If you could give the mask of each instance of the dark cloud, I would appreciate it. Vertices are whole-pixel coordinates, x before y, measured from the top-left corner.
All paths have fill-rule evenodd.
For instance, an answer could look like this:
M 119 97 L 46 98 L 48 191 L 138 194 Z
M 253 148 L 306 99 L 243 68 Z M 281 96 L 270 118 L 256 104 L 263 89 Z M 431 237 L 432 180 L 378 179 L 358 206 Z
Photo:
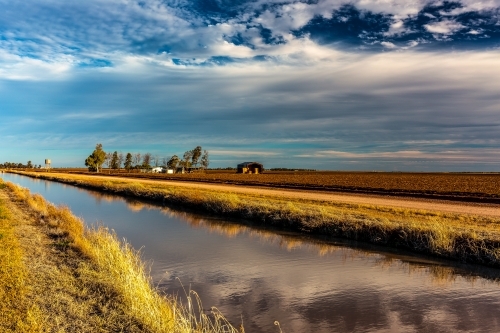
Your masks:
M 397 47 L 407 47 L 411 42 L 420 44 L 419 48 L 424 49 L 455 48 L 461 49 L 488 48 L 495 48 L 500 46 L 500 30 L 498 9 L 485 11 L 456 11 L 464 8 L 460 2 L 446 2 L 439 3 L 431 3 L 425 6 L 417 15 L 413 15 L 401 20 L 401 30 L 393 34 L 390 33 L 390 27 L 396 21 L 393 14 L 379 13 L 358 10 L 355 5 L 344 5 L 339 9 L 332 12 L 331 18 L 326 18 L 321 15 L 317 15 L 302 28 L 293 32 L 298 38 L 308 35 L 314 40 L 323 44 L 337 43 L 346 47 L 357 47 L 362 46 L 366 49 L 376 51 L 385 46 L 384 42 Z
M 212 25 L 229 19 L 238 17 L 248 8 L 247 4 L 253 3 L 256 1 L 240 0 L 195 0 L 190 3 L 190 9 L 195 10 L 199 15 L 208 19 Z
M 64 55 L 72 55 L 76 63 L 81 62 L 84 66 L 91 59 L 98 58 L 107 61 L 102 55 L 112 52 L 122 52 L 145 55 L 165 52 L 178 59 L 218 56 L 236 57 L 228 51 L 213 53 L 222 40 L 254 50 L 260 55 L 270 55 L 268 45 L 279 47 L 290 42 L 290 32 L 297 38 L 311 38 L 318 43 L 340 47 L 380 51 L 384 49 L 418 46 L 423 49 L 437 49 L 442 48 L 467 49 L 498 48 L 500 39 L 499 8 L 469 8 L 466 3 L 449 1 L 424 3 L 417 13 L 402 16 L 395 8 L 391 13 L 390 7 L 370 6 L 365 2 L 320 1 L 284 2 L 202 0 L 190 2 L 180 1 L 155 2 L 151 1 L 129 2 L 122 3 L 111 1 L 105 4 L 99 2 L 55 4 L 47 0 L 34 7 L 25 3 L 4 3 L 5 10 L 0 13 L 0 47 L 18 55 L 47 60 Z M 393 26 L 399 24 L 395 31 Z
M 260 36 L 261 36 L 264 43 L 273 45 L 276 44 L 284 44 L 285 42 L 284 38 L 281 36 L 273 36 L 273 34 L 271 30 L 266 28 L 262 28 L 261 26 L 260 32 Z
M 338 10 L 334 11 L 331 18 L 327 19 L 321 16 L 316 16 L 305 26 L 301 29 L 294 32 L 299 37 L 309 33 L 312 39 L 324 44 L 337 42 L 357 46 L 364 44 L 372 44 L 380 39 L 383 34 L 388 31 L 391 21 L 391 15 L 361 11 L 352 5 L 344 5 Z
M 418 41 L 422 43 L 421 48 L 429 48 L 433 49 L 446 48 L 466 49 L 485 48 L 495 48 L 500 46 L 500 31 L 498 10 L 490 11 L 471 11 L 452 13 L 456 10 L 464 8 L 460 2 L 446 2 L 436 4 L 432 3 L 423 8 L 416 16 L 407 18 L 403 20 L 406 32 L 391 38 L 386 39 L 398 45 L 403 45 L 407 42 L 414 41 Z

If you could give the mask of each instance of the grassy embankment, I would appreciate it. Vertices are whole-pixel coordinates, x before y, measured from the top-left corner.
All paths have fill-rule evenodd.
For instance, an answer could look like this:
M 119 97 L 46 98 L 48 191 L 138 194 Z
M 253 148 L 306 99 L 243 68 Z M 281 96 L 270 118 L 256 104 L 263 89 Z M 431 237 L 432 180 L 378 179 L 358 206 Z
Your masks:
M 188 207 L 225 216 L 243 218 L 260 223 L 298 231 L 353 239 L 388 246 L 407 249 L 421 253 L 468 262 L 500 267 L 500 219 L 494 218 L 427 211 L 395 208 L 367 205 L 358 205 L 274 197 L 170 186 L 164 183 L 146 183 L 126 181 L 115 179 L 97 179 L 90 176 L 74 175 L 55 175 L 35 173 L 21 173 L 28 175 L 122 195 L 154 200 L 171 205 Z
M 162 294 L 154 288 L 138 253 L 127 244 L 119 241 L 115 235 L 103 228 L 90 230 L 65 207 L 55 207 L 39 195 L 31 195 L 28 190 L 0 180 L 0 299 L 0 331 L 5 332 L 197 332 L 238 332 L 214 308 L 210 317 L 195 310 L 200 304 L 195 292 L 188 294 L 189 306 L 184 308 L 174 297 Z
M 30 290 L 27 280 L 28 271 L 23 262 L 23 254 L 20 243 L 15 234 L 15 227 L 18 222 L 14 217 L 8 207 L 4 199 L 0 197 L 0 301 L 0 330 L 3 332 L 33 332 L 40 331 L 42 319 L 39 308 L 30 302 L 27 296 Z M 0 182 L 0 190 L 4 190 L 6 185 Z

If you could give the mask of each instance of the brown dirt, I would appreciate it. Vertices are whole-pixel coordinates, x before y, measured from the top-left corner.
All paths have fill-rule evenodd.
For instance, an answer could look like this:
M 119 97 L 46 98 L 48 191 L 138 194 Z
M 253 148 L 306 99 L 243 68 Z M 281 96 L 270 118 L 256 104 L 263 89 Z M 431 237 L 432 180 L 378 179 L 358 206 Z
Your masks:
M 279 189 L 253 186 L 217 184 L 195 182 L 166 180 L 134 179 L 127 177 L 113 177 L 113 180 L 119 180 L 125 182 L 140 182 L 154 184 L 162 184 L 183 187 L 206 189 L 220 191 L 277 197 L 320 201 L 383 206 L 411 209 L 434 211 L 449 213 L 468 214 L 493 217 L 500 217 L 500 204 L 491 204 L 459 202 L 431 199 L 423 199 L 408 197 L 395 197 L 378 195 L 343 193 L 337 193 L 308 190 Z M 109 179 L 109 176 L 101 175 L 86 176 L 91 178 Z M 51 173 L 51 175 L 58 176 L 72 177 L 71 175 L 63 173 Z M 74 177 L 82 178 L 82 174 Z
M 500 204 L 500 173 L 420 173 L 376 172 L 352 172 L 330 171 L 306 172 L 282 172 L 266 171 L 266 173 L 257 175 L 237 174 L 233 171 L 223 171 L 209 170 L 205 173 L 173 174 L 140 173 L 137 169 L 130 173 L 123 170 L 105 170 L 101 173 L 115 176 L 148 179 L 179 180 L 215 183 L 254 185 L 300 189 L 309 189 L 335 191 L 347 191 L 363 193 L 367 192 L 389 194 L 437 196 L 491 199 L 496 199 Z M 89 174 L 89 171 L 69 169 L 57 169 L 53 172 Z

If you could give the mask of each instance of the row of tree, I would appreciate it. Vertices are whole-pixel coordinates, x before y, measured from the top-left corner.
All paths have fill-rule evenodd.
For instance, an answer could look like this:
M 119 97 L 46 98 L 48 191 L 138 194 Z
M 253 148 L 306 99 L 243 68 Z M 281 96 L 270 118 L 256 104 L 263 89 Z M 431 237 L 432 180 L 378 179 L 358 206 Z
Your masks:
M 103 149 L 102 144 L 97 144 L 95 149 L 89 157 L 85 160 L 85 164 L 90 171 L 98 172 L 102 169 L 102 165 L 106 165 L 110 169 L 121 169 L 122 164 L 125 169 L 129 171 L 134 168 L 139 169 L 150 169 L 154 166 L 157 167 L 161 166 L 166 168 L 175 170 L 182 167 L 186 169 L 191 168 L 200 168 L 204 169 L 208 168 L 209 162 L 209 155 L 207 150 L 203 150 L 201 146 L 197 146 L 192 150 L 186 151 L 181 160 L 176 154 L 169 158 L 161 158 L 157 155 L 153 155 L 149 153 L 142 154 L 140 153 L 128 153 L 124 156 L 121 152 L 106 153 Z
M 19 163 L 6 162 L 2 164 L 0 164 L 0 169 L 19 168 L 41 168 L 41 165 L 33 165 L 31 161 L 28 161 L 27 164 Z
M 192 168 L 192 167 L 196 168 L 200 167 L 204 169 L 208 168 L 209 162 L 209 155 L 207 150 L 203 150 L 201 146 L 197 146 L 192 150 L 186 151 L 181 160 L 177 155 L 173 155 L 166 163 L 166 167 L 170 169 L 175 169 L 181 167 L 188 168 Z

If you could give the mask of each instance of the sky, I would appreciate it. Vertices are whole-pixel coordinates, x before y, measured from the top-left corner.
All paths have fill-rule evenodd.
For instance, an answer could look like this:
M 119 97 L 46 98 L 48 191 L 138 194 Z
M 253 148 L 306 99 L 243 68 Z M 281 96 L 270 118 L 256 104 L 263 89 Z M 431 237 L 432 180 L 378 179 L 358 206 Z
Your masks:
M 321 170 L 433 171 L 500 171 L 500 0 L 477 1 L 325 0 L 232 0 L 97 0 L 75 1 L 53 0 L 0 1 L 0 161 L 43 164 L 45 158 L 51 158 L 53 167 L 83 167 L 85 159 L 100 142 L 106 151 L 151 153 L 163 158 L 181 154 L 199 144 L 210 153 L 210 167 L 233 167 L 243 161 L 259 161 L 266 167 L 310 168 Z

